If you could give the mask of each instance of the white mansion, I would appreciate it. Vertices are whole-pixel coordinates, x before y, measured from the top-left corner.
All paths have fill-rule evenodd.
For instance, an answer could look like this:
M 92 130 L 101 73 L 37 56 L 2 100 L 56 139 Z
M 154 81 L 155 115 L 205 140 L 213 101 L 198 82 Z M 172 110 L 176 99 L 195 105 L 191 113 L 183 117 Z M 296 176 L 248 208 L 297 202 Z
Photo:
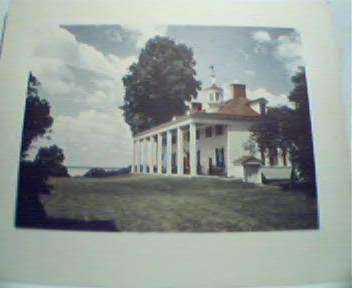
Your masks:
M 137 134 L 133 138 L 134 147 L 132 172 L 136 173 L 197 176 L 202 175 L 221 175 L 241 179 L 246 182 L 262 183 L 262 173 L 266 176 L 274 178 L 288 178 L 290 171 L 290 163 L 286 154 L 279 150 L 275 157 L 268 157 L 268 153 L 262 153 L 255 149 L 250 149 L 251 144 L 249 140 L 251 133 L 249 129 L 255 119 L 266 111 L 267 99 L 261 98 L 252 101 L 246 98 L 246 85 L 236 84 L 231 85 L 232 93 L 232 99 L 224 102 L 223 90 L 213 82 L 212 86 L 205 90 L 207 97 L 207 104 L 192 103 L 192 108 L 187 111 L 186 115 L 176 116 L 170 121 Z

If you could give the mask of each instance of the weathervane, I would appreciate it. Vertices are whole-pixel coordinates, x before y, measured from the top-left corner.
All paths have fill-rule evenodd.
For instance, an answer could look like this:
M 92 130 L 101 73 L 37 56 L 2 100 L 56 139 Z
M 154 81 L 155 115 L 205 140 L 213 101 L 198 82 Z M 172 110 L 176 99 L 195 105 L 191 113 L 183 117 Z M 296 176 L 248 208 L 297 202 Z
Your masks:
M 214 85 L 215 85 L 216 81 L 215 69 L 213 65 L 210 66 L 211 74 L 211 84 Z

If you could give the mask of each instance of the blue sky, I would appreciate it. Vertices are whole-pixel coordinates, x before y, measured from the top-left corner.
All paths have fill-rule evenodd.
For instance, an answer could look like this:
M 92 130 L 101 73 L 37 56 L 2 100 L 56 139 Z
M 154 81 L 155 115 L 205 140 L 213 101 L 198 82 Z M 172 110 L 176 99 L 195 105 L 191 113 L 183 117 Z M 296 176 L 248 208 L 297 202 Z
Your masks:
M 193 50 L 196 63 L 197 79 L 201 81 L 204 89 L 210 85 L 210 66 L 215 65 L 217 84 L 225 89 L 225 99 L 230 97 L 228 88 L 231 83 L 241 83 L 247 86 L 247 96 L 251 99 L 262 97 L 267 98 L 271 106 L 288 104 L 287 96 L 292 88 L 290 78 L 295 72 L 298 66 L 303 64 L 299 34 L 292 29 L 253 27 L 166 26 L 137 27 L 116 25 L 78 25 L 71 26 L 38 28 L 32 51 L 33 63 L 31 69 L 41 82 L 40 96 L 47 99 L 51 105 L 54 122 L 51 140 L 41 140 L 36 143 L 33 154 L 38 147 L 56 144 L 63 148 L 66 156 L 65 165 L 100 166 L 122 167 L 130 164 L 132 160 L 132 140 L 129 128 L 125 123 L 118 107 L 123 104 L 124 88 L 121 79 L 128 71 L 128 67 L 136 61 L 140 50 L 148 39 L 157 35 L 170 37 L 178 43 L 184 43 Z M 200 92 L 197 101 L 205 101 L 204 94 Z

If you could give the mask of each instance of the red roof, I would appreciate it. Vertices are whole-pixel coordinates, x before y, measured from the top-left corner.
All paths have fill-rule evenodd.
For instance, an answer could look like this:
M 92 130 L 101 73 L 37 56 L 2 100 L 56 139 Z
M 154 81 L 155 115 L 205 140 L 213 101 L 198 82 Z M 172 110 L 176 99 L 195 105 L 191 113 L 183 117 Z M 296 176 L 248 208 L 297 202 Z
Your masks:
M 259 116 L 260 114 L 253 110 L 250 106 L 250 102 L 248 99 L 244 98 L 235 98 L 237 99 L 232 99 L 225 102 L 222 106 L 219 111 L 219 113 L 240 116 Z
M 261 115 L 253 110 L 250 106 L 251 101 L 243 97 L 238 98 L 229 100 L 222 104 L 220 104 L 220 110 L 215 113 L 208 113 L 203 111 L 205 110 L 197 111 L 191 110 L 189 115 L 178 115 L 174 116 L 175 121 L 180 121 L 192 115 L 207 115 L 211 116 L 220 115 L 234 116 L 257 117 Z M 174 121 L 168 121 L 170 122 L 163 123 L 157 126 L 138 133 L 133 137 L 137 137 L 168 126 L 168 125 Z

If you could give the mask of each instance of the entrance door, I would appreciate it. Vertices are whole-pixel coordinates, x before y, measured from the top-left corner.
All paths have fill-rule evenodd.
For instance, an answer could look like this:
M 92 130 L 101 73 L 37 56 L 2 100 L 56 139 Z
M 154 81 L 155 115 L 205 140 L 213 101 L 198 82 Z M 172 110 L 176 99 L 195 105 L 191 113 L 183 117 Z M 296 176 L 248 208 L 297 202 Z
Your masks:
M 212 163 L 212 159 L 210 156 L 208 166 L 208 172 L 209 170 L 208 174 L 211 175 L 212 173 L 212 165 L 213 167 Z

